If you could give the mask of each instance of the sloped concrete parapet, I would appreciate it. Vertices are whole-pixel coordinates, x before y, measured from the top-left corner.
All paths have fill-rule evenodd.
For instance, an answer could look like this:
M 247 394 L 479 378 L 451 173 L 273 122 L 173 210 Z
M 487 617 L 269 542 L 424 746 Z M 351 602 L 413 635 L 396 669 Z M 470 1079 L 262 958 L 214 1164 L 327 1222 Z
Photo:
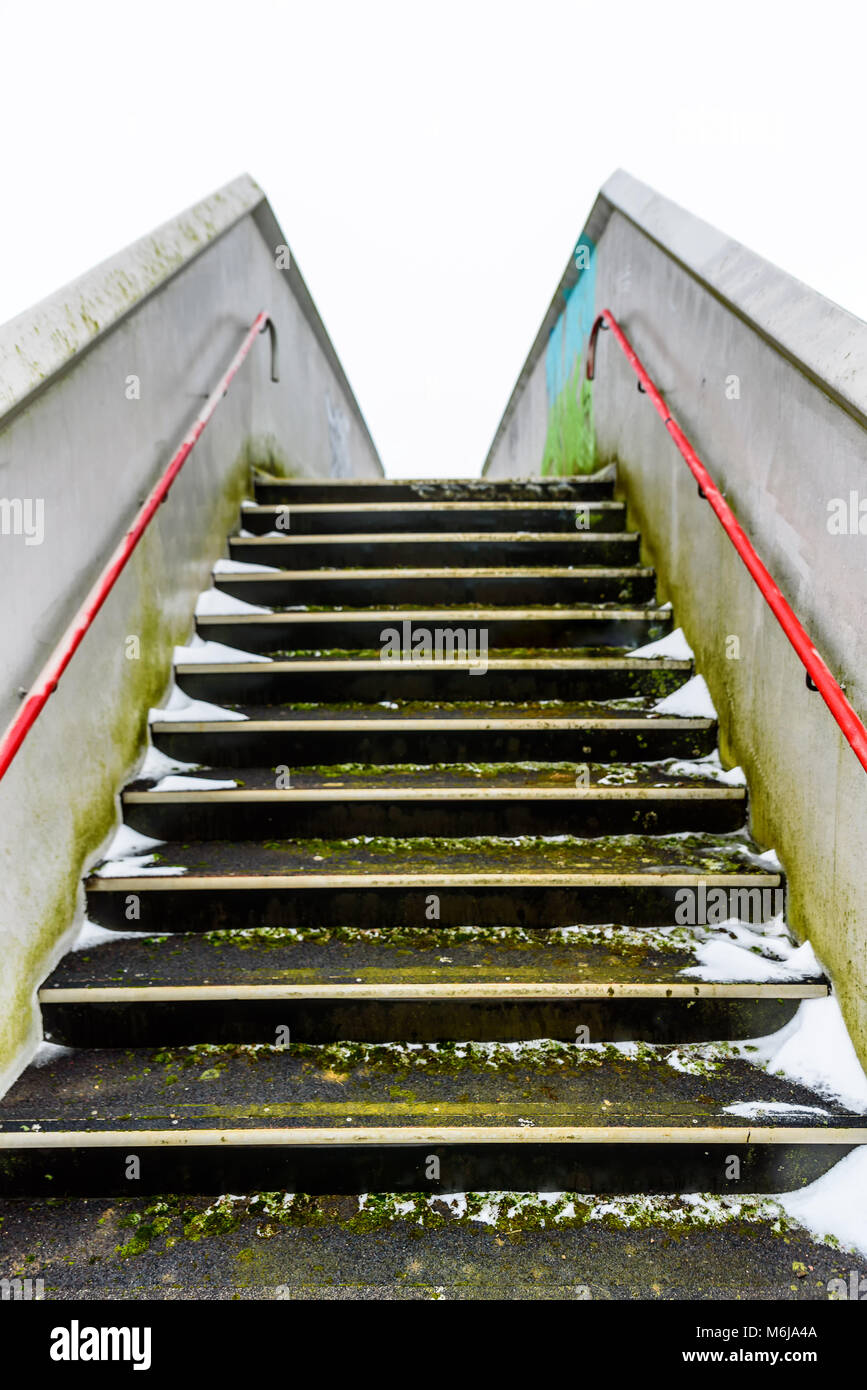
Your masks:
M 290 476 L 381 478 L 382 466 L 354 395 L 282 232 L 259 186 L 245 174 L 0 328 L 0 592 L 15 599 L 4 604 L 0 688 L 0 725 L 5 727 L 112 552 L 261 311 L 271 314 L 278 338 L 280 381 L 272 383 L 267 337 L 257 342 L 61 681 L 0 786 L 0 1084 L 18 1070 L 39 1034 L 34 990 L 63 950 L 84 908 L 79 875 L 117 819 L 116 790 L 142 754 L 147 706 L 158 703 L 169 680 L 172 646 L 190 636 L 193 610 L 256 464 Z
M 643 533 L 643 559 L 659 571 L 659 600 L 671 599 L 719 709 L 722 750 L 749 778 L 753 832 L 778 851 L 788 875 L 789 916 L 798 933 L 809 938 L 832 977 L 862 1062 L 867 1062 L 867 912 L 864 905 L 863 866 L 867 858 L 867 784 L 862 770 L 821 698 L 807 689 L 803 668 L 696 485 L 610 334 L 601 334 L 591 398 L 579 412 L 574 398 L 586 368 L 587 324 L 603 307 L 611 309 L 785 595 L 862 719 L 867 711 L 867 434 L 867 324 L 620 170 L 603 187 L 575 249 L 589 248 L 584 268 L 573 265 L 561 281 L 494 438 L 485 469 L 491 479 L 576 471 L 591 454 L 595 466 L 617 461 L 619 482 L 629 507 L 628 526 Z M 585 300 L 580 317 L 572 307 L 578 294 Z

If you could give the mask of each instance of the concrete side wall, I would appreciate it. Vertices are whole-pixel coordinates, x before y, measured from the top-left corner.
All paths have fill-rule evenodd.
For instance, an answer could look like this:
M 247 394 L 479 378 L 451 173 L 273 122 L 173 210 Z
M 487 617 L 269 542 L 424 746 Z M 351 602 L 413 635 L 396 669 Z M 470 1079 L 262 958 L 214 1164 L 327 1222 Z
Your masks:
M 863 718 L 867 710 L 867 514 L 867 436 L 867 326 L 624 174 L 606 184 L 595 210 L 595 305 L 612 309 L 791 604 Z M 660 571 L 660 598 L 672 600 L 719 710 L 723 755 L 743 765 L 750 782 L 752 829 L 761 843 L 777 849 L 789 877 L 789 918 L 800 935 L 809 937 L 830 972 L 862 1061 L 867 1063 L 867 914 L 860 880 L 867 853 L 867 779 L 819 696 L 807 690 L 802 667 L 688 472 L 610 335 L 602 334 L 592 403 L 597 463 L 617 460 L 621 487 L 630 505 L 630 523 L 643 531 L 646 559 Z M 488 476 L 539 473 L 542 460 L 539 441 L 550 422 L 551 402 L 541 396 L 538 348 L 489 458 Z
M 0 512 L 0 591 L 4 596 L 0 650 L 0 724 L 6 725 L 108 557 L 261 308 L 271 312 L 277 325 L 280 382 L 271 383 L 268 334 L 259 339 L 0 787 L 0 1088 L 22 1068 L 40 1035 L 34 991 L 77 932 L 83 911 L 82 872 L 118 823 L 117 791 L 143 755 L 148 707 L 159 702 L 169 682 L 173 645 L 189 638 L 195 601 L 232 528 L 255 461 L 278 473 L 377 477 L 382 467 L 351 390 L 294 262 L 278 269 L 275 248 L 286 242 L 259 190 L 245 178 L 0 330 L 0 496 L 14 505 Z

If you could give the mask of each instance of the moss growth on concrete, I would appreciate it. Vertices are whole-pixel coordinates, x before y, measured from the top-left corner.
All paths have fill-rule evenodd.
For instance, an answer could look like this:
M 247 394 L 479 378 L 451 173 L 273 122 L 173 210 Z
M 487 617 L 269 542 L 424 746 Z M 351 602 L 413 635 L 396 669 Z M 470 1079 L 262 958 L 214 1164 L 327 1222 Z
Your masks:
M 198 1071 L 200 1080 L 217 1079 L 232 1061 L 246 1060 L 251 1066 L 266 1058 L 285 1057 L 311 1065 L 315 1070 L 334 1076 L 348 1075 L 351 1071 L 390 1071 L 454 1076 L 480 1069 L 503 1074 L 515 1069 L 564 1074 L 611 1066 L 642 1070 L 667 1064 L 682 1073 L 711 1077 L 726 1060 L 742 1055 L 738 1044 L 725 1042 L 673 1046 L 647 1043 L 567 1043 L 547 1038 L 517 1043 L 444 1041 L 436 1043 L 418 1043 L 341 1041 L 327 1044 L 203 1044 L 164 1049 L 152 1055 L 152 1065 L 163 1069 L 165 1084 L 174 1084 L 186 1073 Z M 270 1102 L 261 1108 L 265 1114 L 292 1114 L 293 1102 Z M 430 1108 L 427 1102 L 414 1105 L 415 1098 L 408 1092 L 404 1099 L 420 1112 Z M 213 1114 L 234 1114 L 233 1106 L 214 1105 Z M 352 1103 L 354 1112 L 363 1113 L 365 1103 L 355 1098 Z M 255 1112 L 248 1104 L 238 1113 L 248 1117 Z M 381 1112 L 380 1103 L 373 1108 Z
M 166 1251 L 183 1241 L 194 1242 L 250 1231 L 256 1242 L 271 1240 L 283 1231 L 334 1228 L 357 1234 L 384 1232 L 397 1223 L 417 1228 L 419 1234 L 455 1227 L 485 1227 L 498 1236 L 520 1240 L 524 1234 L 542 1230 L 577 1230 L 593 1226 L 610 1231 L 654 1231 L 676 1240 L 693 1232 L 726 1226 L 741 1228 L 762 1223 L 781 1236 L 800 1230 L 773 1198 L 711 1195 L 601 1198 L 571 1191 L 557 1194 L 500 1191 L 440 1194 L 428 1192 L 378 1193 L 341 1197 L 265 1191 L 242 1196 L 223 1195 L 212 1201 L 172 1195 L 160 1196 L 121 1216 L 118 1225 L 132 1234 L 115 1252 L 124 1260 L 135 1258 L 160 1242 Z M 256 1259 L 256 1247 L 243 1249 L 237 1258 L 246 1266 Z M 839 1243 L 826 1236 L 826 1243 L 834 1247 Z
M 45 885 L 28 899 L 29 930 L 25 939 L 16 938 L 5 959 L 5 984 L 0 1021 L 0 1079 L 15 1072 L 17 1058 L 38 1037 L 35 992 L 56 958 L 58 943 L 75 920 L 83 903 L 80 877 L 109 834 L 116 820 L 116 795 L 140 757 L 147 737 L 147 711 L 162 698 L 170 674 L 173 646 L 187 639 L 191 617 L 180 619 L 174 610 L 169 622 L 162 602 L 161 573 L 163 562 L 159 534 L 150 529 L 135 552 L 122 583 L 133 583 L 137 606 L 125 618 L 126 632 L 139 636 L 139 660 L 128 660 L 119 645 L 114 665 L 118 695 L 105 712 L 99 748 L 79 779 L 64 784 L 70 829 L 58 853 L 64 871 L 41 876 Z M 200 516 L 202 568 L 205 573 L 208 559 L 219 553 L 232 518 L 248 486 L 253 443 L 249 440 L 239 452 L 222 490 Z M 63 742 L 51 725 L 52 704 L 33 734 L 54 764 L 50 741 Z M 49 778 L 39 781 L 52 804 L 57 794 L 56 784 Z M 33 778 L 29 779 L 26 795 L 33 815 Z M 27 745 L 18 757 L 26 770 Z
M 596 452 L 593 416 L 592 385 L 585 378 L 582 368 L 582 361 L 578 357 L 567 382 L 556 399 L 549 407 L 548 430 L 543 453 L 541 471 L 543 476 L 563 476 L 592 473 L 598 466 Z
M 485 945 L 537 951 L 546 944 L 558 949 L 568 944 L 573 949 L 610 941 L 619 953 L 630 950 L 639 958 L 649 951 L 689 952 L 694 946 L 694 938 L 688 928 L 669 928 L 665 929 L 594 926 L 551 927 L 542 932 L 518 926 L 451 926 L 438 924 L 434 927 L 401 926 L 365 928 L 346 925 L 331 927 L 263 927 L 247 929 L 218 929 L 202 934 L 202 940 L 217 948 L 259 950 L 270 946 L 276 949 L 293 942 L 339 943 L 372 942 L 402 952 Z M 150 939 L 155 946 L 171 946 L 174 938 L 168 936 Z
M 631 834 L 600 836 L 591 841 L 576 835 L 425 837 L 356 836 L 343 839 L 302 838 L 263 841 L 263 849 L 289 853 L 299 844 L 312 859 L 326 861 L 340 855 L 342 869 L 349 864 L 369 863 L 371 856 L 386 855 L 395 861 L 410 861 L 421 856 L 429 856 L 444 862 L 449 855 L 473 857 L 477 864 L 480 853 L 484 854 L 486 872 L 507 869 L 521 851 L 538 851 L 540 863 L 549 871 L 568 870 L 575 867 L 574 853 L 586 856 L 590 845 L 594 861 L 604 853 L 606 872 L 638 867 L 639 859 L 654 862 L 662 861 L 666 851 L 676 849 L 685 869 L 693 874 L 736 873 L 745 869 L 744 851 L 748 846 L 743 836 L 737 833 L 727 836 L 676 833 L 671 835 L 650 837 Z M 364 850 L 365 859 L 353 859 L 348 856 L 353 849 Z

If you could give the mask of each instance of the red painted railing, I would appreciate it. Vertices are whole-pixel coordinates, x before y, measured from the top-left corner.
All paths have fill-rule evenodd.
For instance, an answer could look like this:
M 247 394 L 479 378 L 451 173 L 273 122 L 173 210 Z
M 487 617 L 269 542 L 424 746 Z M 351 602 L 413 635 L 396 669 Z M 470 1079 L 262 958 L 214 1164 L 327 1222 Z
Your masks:
M 145 500 L 133 521 L 24 699 L 20 709 L 0 740 L 0 779 L 4 775 L 57 685 L 161 503 L 165 501 L 173 483 L 215 412 L 258 335 L 269 329 L 271 351 L 271 380 L 277 381 L 276 331 L 270 315 L 260 312 L 247 332 L 237 352 L 177 449 L 164 472 Z
M 597 340 L 600 329 L 610 329 L 638 379 L 639 389 L 648 395 L 678 449 L 698 483 L 699 495 L 708 501 L 806 669 L 808 687 L 820 693 L 863 768 L 867 771 L 867 730 L 815 648 L 810 638 L 763 563 L 699 457 L 673 417 L 658 390 L 611 311 L 605 308 L 596 319 L 591 332 L 587 360 L 586 375 L 590 381 L 594 377 Z

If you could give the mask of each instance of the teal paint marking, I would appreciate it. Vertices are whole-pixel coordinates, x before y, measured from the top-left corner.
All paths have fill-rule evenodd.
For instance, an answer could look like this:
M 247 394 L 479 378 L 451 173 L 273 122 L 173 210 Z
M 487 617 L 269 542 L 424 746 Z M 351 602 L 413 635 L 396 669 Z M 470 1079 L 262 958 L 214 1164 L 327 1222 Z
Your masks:
M 575 246 L 572 259 L 579 272 L 577 281 L 564 296 L 565 304 L 550 334 L 546 350 L 546 374 L 548 427 L 541 467 L 543 475 L 587 474 L 596 468 L 595 436 L 592 407 L 592 385 L 583 377 L 582 360 L 595 316 L 596 284 L 596 247 L 582 234 Z
M 596 250 L 593 243 L 583 235 L 579 239 L 573 252 L 573 262 L 581 268 L 577 282 L 567 294 L 565 306 L 551 332 L 546 352 L 546 372 L 548 403 L 550 409 L 572 376 L 576 361 L 582 357 L 585 343 L 589 336 L 595 316 L 596 262 Z

